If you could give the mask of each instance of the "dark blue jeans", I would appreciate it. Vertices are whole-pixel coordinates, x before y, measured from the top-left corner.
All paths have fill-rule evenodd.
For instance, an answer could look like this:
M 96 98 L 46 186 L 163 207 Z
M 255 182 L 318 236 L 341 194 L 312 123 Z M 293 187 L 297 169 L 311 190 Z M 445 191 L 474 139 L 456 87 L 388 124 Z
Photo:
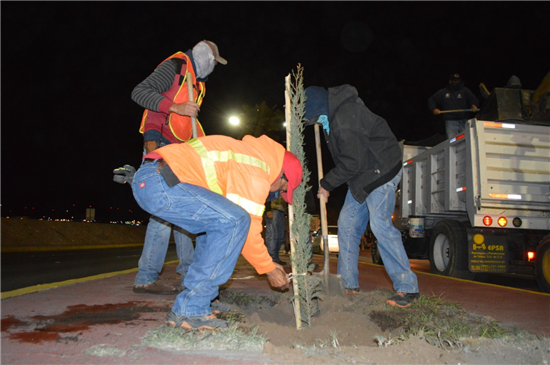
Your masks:
M 181 279 L 182 285 L 189 267 L 193 260 L 194 250 L 192 239 L 189 233 L 180 228 L 174 227 L 169 223 L 157 217 L 151 216 L 147 228 L 142 254 L 138 262 L 138 272 L 134 281 L 134 285 L 146 285 L 156 282 L 165 262 L 166 254 L 169 245 L 170 237 L 173 231 L 177 254 L 179 261 L 176 271 L 181 275 Z M 149 131 L 144 134 L 144 139 L 149 140 L 157 140 L 159 148 L 171 143 L 168 140 L 160 135 L 157 131 Z M 144 148 L 143 155 L 147 154 Z
M 142 209 L 193 234 L 206 233 L 197 236 L 194 258 L 184 281 L 185 290 L 177 296 L 172 310 L 175 314 L 190 317 L 201 316 L 211 314 L 210 302 L 219 295 L 219 286 L 227 282 L 232 274 L 249 231 L 251 217 L 245 210 L 221 195 L 202 187 L 184 183 L 180 183 L 170 188 L 157 170 L 158 164 L 154 162 L 143 163 L 135 175 L 132 186 L 135 199 Z
M 279 261 L 279 252 L 282 244 L 284 240 L 285 216 L 285 212 L 276 209 L 272 211 L 274 217 L 270 219 L 266 217 L 266 244 L 269 254 L 274 261 Z
M 170 223 L 163 220 L 158 217 L 151 216 L 147 227 L 143 250 L 138 263 L 138 272 L 134 281 L 134 285 L 145 285 L 153 283 L 158 280 L 158 276 L 163 268 L 171 235 L 173 230 L 177 255 L 179 259 L 179 264 L 176 270 L 181 276 L 182 285 L 189 267 L 193 260 L 194 252 L 193 242 L 188 232 L 178 227 L 173 227 Z
M 376 189 L 369 194 L 366 200 L 360 203 L 356 201 L 349 190 L 346 196 L 345 201 L 338 220 L 338 239 L 339 243 L 338 274 L 341 274 L 346 288 L 359 288 L 358 277 L 358 262 L 361 238 L 366 229 L 369 219 L 371 229 L 378 242 L 378 248 L 386 270 L 393 283 L 394 288 L 397 292 L 414 293 L 418 292 L 417 276 L 411 271 L 409 260 L 403 246 L 401 234 L 394 226 L 391 218 L 395 204 L 395 192 L 403 171 L 401 170 L 392 180 Z
M 463 119 L 465 120 L 446 120 L 445 123 L 446 131 L 446 135 L 447 139 L 453 138 L 464 132 L 467 120 L 468 119 Z

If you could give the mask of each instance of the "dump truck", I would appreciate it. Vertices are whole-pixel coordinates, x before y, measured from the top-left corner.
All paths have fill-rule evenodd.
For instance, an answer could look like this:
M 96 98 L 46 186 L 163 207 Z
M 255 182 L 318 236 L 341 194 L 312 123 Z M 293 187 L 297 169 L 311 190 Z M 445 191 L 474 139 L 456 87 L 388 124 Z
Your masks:
M 403 154 L 403 176 L 397 192 L 393 223 L 402 233 L 404 247 L 410 259 L 429 259 L 432 273 L 458 278 L 473 279 L 477 273 L 517 273 L 534 275 L 541 290 L 550 294 L 550 96 L 550 72 L 536 90 L 526 90 L 515 87 L 495 88 L 474 118 L 469 120 L 464 133 L 433 146 L 408 145 L 402 142 Z M 380 261 L 377 247 L 373 247 L 373 262 Z

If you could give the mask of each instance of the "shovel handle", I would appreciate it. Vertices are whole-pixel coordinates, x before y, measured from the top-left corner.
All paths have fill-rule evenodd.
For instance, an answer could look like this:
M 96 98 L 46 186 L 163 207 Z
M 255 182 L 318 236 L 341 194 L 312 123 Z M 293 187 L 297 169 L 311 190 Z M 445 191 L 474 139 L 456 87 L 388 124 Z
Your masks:
M 194 93 L 193 89 L 192 76 L 190 72 L 187 72 L 186 76 L 187 84 L 188 96 L 190 101 L 194 101 L 195 100 Z M 192 136 L 193 138 L 197 138 L 196 118 L 192 117 L 191 116 L 192 130 Z
M 323 177 L 322 153 L 321 151 L 320 136 L 319 125 L 317 122 L 314 126 L 315 135 L 316 151 L 317 162 L 318 170 L 318 179 L 320 185 L 320 181 Z M 326 236 L 328 235 L 327 220 L 326 204 L 325 197 L 321 195 L 320 200 L 320 208 L 322 235 Z M 324 248 L 327 250 L 327 247 Z
M 459 112 L 477 112 L 480 110 L 478 109 L 459 109 L 457 110 L 452 110 L 440 111 L 440 114 L 450 113 Z
M 324 266 L 323 271 L 325 290 L 330 294 L 330 281 L 329 258 L 328 235 L 327 219 L 326 204 L 325 197 L 321 194 L 320 201 L 320 205 L 322 237 L 324 256 Z M 316 149 L 318 172 L 318 176 L 319 184 L 320 186 L 320 181 L 323 177 L 323 171 L 322 156 L 320 140 L 319 124 L 317 122 L 314 126 Z

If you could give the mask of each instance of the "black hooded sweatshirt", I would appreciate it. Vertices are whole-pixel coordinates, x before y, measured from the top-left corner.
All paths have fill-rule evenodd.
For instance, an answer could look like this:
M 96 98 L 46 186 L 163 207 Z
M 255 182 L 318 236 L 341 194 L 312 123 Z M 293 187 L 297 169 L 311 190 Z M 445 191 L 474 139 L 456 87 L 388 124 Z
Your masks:
M 335 167 L 326 174 L 320 183 L 324 189 L 331 191 L 346 182 L 352 194 L 358 202 L 362 203 L 373 190 L 393 179 L 402 167 L 401 157 L 402 153 L 396 138 L 384 119 L 370 111 L 359 97 L 356 88 L 350 85 L 344 85 L 328 89 L 329 133 L 324 132 L 334 163 Z M 311 104 L 315 109 L 319 104 L 319 100 L 311 100 L 307 97 L 306 110 Z M 307 110 L 306 114 L 319 117 L 321 108 L 317 114 L 314 110 Z

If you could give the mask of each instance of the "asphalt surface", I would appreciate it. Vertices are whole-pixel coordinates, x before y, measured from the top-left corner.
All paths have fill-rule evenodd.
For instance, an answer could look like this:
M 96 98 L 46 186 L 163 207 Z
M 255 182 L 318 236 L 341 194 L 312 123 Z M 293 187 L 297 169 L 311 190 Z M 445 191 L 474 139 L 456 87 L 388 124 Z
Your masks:
M 272 362 L 261 354 L 251 357 L 232 358 L 220 353 L 186 353 L 166 351 L 142 346 L 141 341 L 148 331 L 161 327 L 176 295 L 162 296 L 133 293 L 132 288 L 136 269 L 122 271 L 2 293 L 2 364 L 225 364 L 262 364 Z M 435 295 L 448 302 L 458 303 L 466 310 L 485 316 L 489 316 L 507 326 L 521 329 L 540 335 L 550 336 L 550 295 L 529 291 L 438 276 L 422 272 L 417 272 L 421 294 Z M 264 276 L 258 276 L 247 262 L 241 257 L 234 273 L 228 284 L 230 289 L 252 289 L 268 293 L 270 289 Z M 369 257 L 364 257 L 360 265 L 360 288 L 364 291 L 393 288 L 383 267 L 369 263 Z M 119 349 L 125 356 L 101 356 L 90 354 L 90 350 L 101 346 Z M 164 266 L 163 279 L 177 281 L 175 261 Z M 336 258 L 330 258 L 330 273 L 336 273 Z M 315 256 L 314 261 L 322 266 L 322 256 Z M 289 262 L 288 257 L 282 254 L 282 260 Z
M 1 252 L 1 272 L 2 276 L 1 291 L 5 292 L 41 284 L 53 283 L 72 279 L 81 278 L 117 271 L 135 268 L 143 250 L 143 245 L 121 247 L 112 247 L 96 249 L 81 249 L 46 251 Z M 175 245 L 171 244 L 168 248 L 165 261 L 177 260 Z

